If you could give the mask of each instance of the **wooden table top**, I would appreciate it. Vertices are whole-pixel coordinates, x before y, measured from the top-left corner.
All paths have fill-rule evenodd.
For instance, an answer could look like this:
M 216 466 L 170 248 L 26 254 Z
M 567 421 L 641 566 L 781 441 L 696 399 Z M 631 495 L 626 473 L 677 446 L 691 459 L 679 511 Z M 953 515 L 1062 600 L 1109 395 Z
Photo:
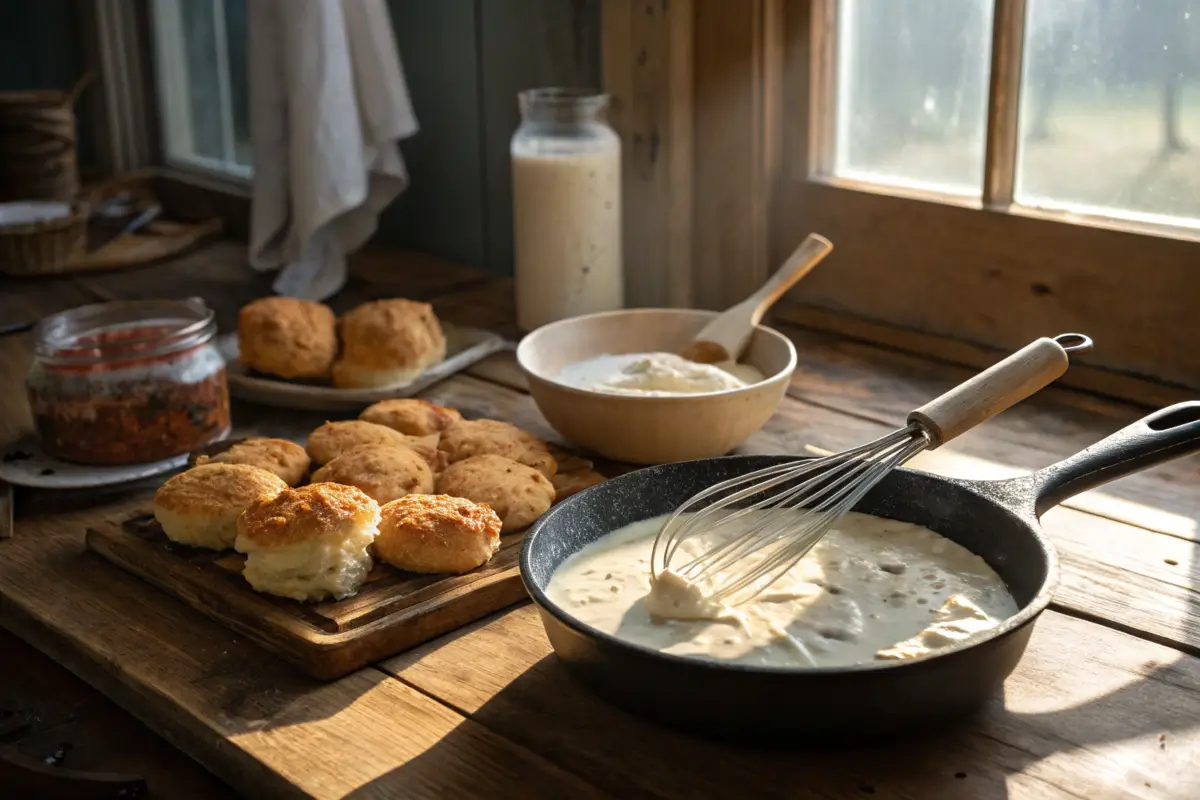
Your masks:
M 201 615 L 82 549 L 84 527 L 145 502 L 157 482 L 109 493 L 18 492 L 15 538 L 0 541 L 0 624 L 87 682 L 92 690 L 6 635 L 0 635 L 0 714 L 13 699 L 45 715 L 21 747 L 34 755 L 60 741 L 93 742 L 89 767 L 142 771 L 156 796 L 218 796 L 223 791 L 254 797 L 802 797 L 849 798 L 1200 797 L 1200 474 L 1190 458 L 1077 497 L 1042 520 L 1060 553 L 1063 583 L 1005 690 L 971 724 L 879 748 L 828 751 L 735 749 L 662 730 L 604 704 L 571 681 L 554 658 L 533 607 L 526 603 L 331 684 L 314 682 Z M 742 449 L 753 454 L 842 449 L 895 427 L 909 410 L 967 376 L 966 369 L 785 325 L 798 348 L 801 363 L 778 413 Z M 926 470 L 965 477 L 1001 477 L 1044 466 L 1135 420 L 1146 410 L 1079 392 L 1052 388 L 916 463 Z M 221 243 L 162 267 L 48 282 L 9 281 L 0 297 L 0 323 L 103 299 L 201 295 L 215 304 L 227 329 L 239 305 L 268 291 L 268 279 L 249 273 L 242 246 Z M 513 333 L 510 282 L 416 256 L 372 253 L 355 262 L 353 280 L 334 307 L 388 294 L 430 299 L 442 318 Z M 480 415 L 506 419 L 553 440 L 559 439 L 540 417 L 509 354 L 501 354 L 430 389 L 424 397 Z M 27 334 L 0 339 L 0 443 L 30 427 L 21 384 L 29 359 Z M 234 432 L 300 436 L 321 418 L 238 404 Z M 215 779 L 117 710 L 113 702 L 210 770 Z M 130 730 L 124 746 L 113 747 L 111 729 Z

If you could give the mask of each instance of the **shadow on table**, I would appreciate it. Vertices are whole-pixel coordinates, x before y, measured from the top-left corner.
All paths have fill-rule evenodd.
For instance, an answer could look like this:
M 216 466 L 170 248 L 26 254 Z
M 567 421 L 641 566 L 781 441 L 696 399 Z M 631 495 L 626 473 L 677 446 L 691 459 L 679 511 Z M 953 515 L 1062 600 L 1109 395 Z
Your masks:
M 1131 765 L 1087 752 L 1097 746 L 1146 735 L 1158 750 L 1157 735 L 1179 733 L 1200 725 L 1200 663 L 1188 658 L 1168 664 L 1142 665 L 1150 671 L 1118 689 L 1079 706 L 1045 713 L 1015 713 L 1004 709 L 1004 696 L 997 697 L 977 720 L 938 733 L 888 745 L 818 751 L 810 748 L 766 750 L 724 745 L 665 730 L 639 720 L 592 696 L 572 680 L 554 656 L 545 657 L 470 714 L 470 719 L 416 759 L 354 792 L 353 797 L 368 797 L 411 777 L 417 786 L 434 769 L 442 781 L 446 770 L 461 770 L 463 796 L 557 797 L 576 776 L 617 797 L 867 797 L 1010 797 L 1011 777 L 1059 753 L 1076 752 L 1076 761 L 1026 778 L 1043 791 L 1081 791 L 1086 783 L 1105 786 L 1105 776 L 1116 772 L 1126 780 L 1142 782 Z M 501 755 L 514 743 L 526 751 L 498 769 L 524 770 L 530 757 L 544 766 L 510 793 L 469 771 L 462 760 L 470 754 L 479 759 L 481 734 L 495 742 Z

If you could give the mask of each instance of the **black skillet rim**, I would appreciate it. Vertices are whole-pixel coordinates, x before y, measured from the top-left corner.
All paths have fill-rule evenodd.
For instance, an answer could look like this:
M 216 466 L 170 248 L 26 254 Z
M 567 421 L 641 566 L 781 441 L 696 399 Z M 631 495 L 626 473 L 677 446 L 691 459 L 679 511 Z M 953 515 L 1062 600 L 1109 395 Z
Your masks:
M 581 634 L 595 638 L 611 646 L 644 656 L 691 668 L 730 673 L 780 677 L 829 676 L 876 673 L 917 667 L 983 646 L 1030 623 L 1048 607 L 1059 582 L 1060 568 L 1056 550 L 1037 520 L 1025 519 L 1013 509 L 986 495 L 987 500 L 997 505 L 1020 522 L 1029 525 L 1047 560 L 1047 575 L 1038 591 L 1029 603 L 982 638 L 940 649 L 932 654 L 913 659 L 877 661 L 842 666 L 789 668 L 719 662 L 696 657 L 667 653 L 627 641 L 593 627 L 573 617 L 550 599 L 530 575 L 530 553 L 535 541 L 559 513 L 564 513 L 572 503 L 588 494 L 604 490 L 607 484 L 652 470 L 689 464 L 760 459 L 783 461 L 787 459 L 806 460 L 795 456 L 761 455 L 730 456 L 653 466 L 633 471 L 588 488 L 551 508 L 524 536 L 519 559 L 520 574 L 526 590 L 536 605 L 552 614 L 557 620 Z M 951 483 L 980 495 L 977 486 L 1001 482 L 965 481 L 903 467 L 897 470 Z

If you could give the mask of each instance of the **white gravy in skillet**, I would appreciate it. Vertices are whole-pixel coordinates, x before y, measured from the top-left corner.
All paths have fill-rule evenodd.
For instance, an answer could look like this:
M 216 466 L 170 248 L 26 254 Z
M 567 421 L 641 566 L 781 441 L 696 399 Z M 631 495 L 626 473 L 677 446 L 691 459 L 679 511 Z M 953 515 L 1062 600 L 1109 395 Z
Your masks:
M 670 573 L 656 581 L 652 593 L 649 568 L 653 541 L 667 517 L 649 519 L 620 528 L 568 558 L 553 575 L 546 591 L 551 600 L 582 622 L 624 640 L 665 652 L 727 662 L 780 667 L 843 666 L 879 660 L 916 658 L 987 631 L 1018 610 L 1002 579 L 976 554 L 924 527 L 858 513 L 849 513 L 795 567 L 751 601 L 731 608 L 697 599 L 695 584 L 682 584 Z M 695 541 L 684 541 L 672 563 L 686 563 L 688 553 L 698 554 Z

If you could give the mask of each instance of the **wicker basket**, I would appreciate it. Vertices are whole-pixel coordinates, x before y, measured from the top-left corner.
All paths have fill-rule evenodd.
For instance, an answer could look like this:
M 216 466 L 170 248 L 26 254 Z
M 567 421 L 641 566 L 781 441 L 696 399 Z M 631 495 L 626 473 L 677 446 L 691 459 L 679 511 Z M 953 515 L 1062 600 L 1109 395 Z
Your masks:
M 80 191 L 77 159 L 76 122 L 74 107 L 79 95 L 93 77 L 88 73 L 69 91 L 30 91 L 0 92 L 0 201 L 17 200 L 54 200 L 73 201 Z
M 23 276 L 53 274 L 65 271 L 73 259 L 85 252 L 88 228 L 89 208 L 85 202 L 74 201 L 68 215 L 49 220 L 0 225 L 0 273 Z

